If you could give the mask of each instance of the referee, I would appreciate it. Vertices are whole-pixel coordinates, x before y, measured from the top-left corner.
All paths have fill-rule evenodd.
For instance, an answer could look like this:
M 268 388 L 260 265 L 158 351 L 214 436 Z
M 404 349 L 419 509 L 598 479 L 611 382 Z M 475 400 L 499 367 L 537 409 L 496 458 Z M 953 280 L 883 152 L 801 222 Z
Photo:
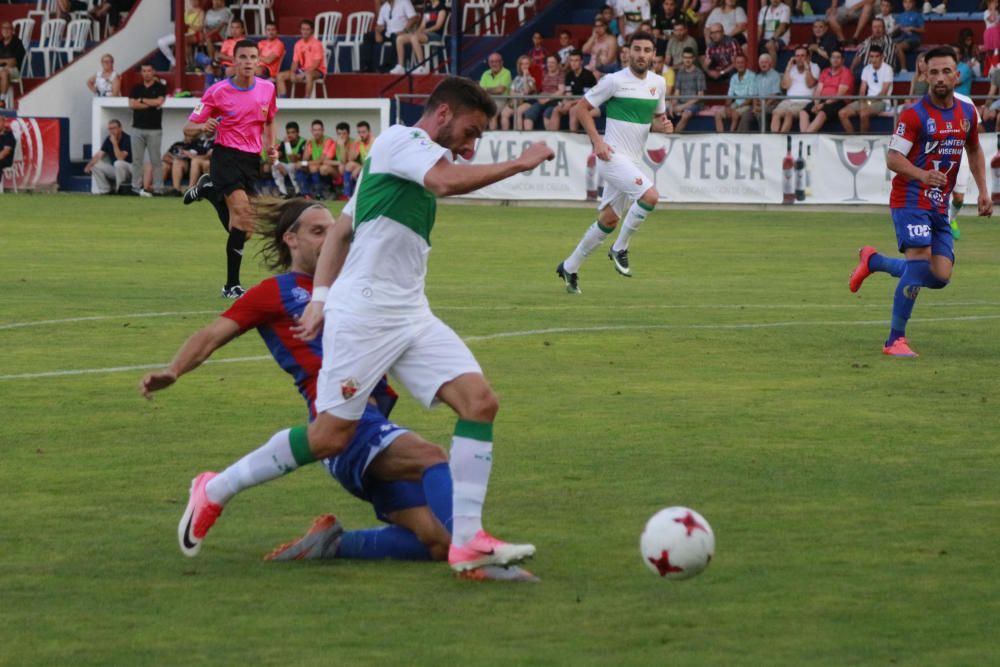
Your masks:
M 240 285 L 240 272 L 244 243 L 253 232 L 255 216 L 249 197 L 255 195 L 263 145 L 267 147 L 269 161 L 276 159 L 273 122 L 276 112 L 275 86 L 269 81 L 254 76 L 259 63 L 259 50 L 255 42 L 242 39 L 234 48 L 235 75 L 214 84 L 206 90 L 185 127 L 185 132 L 215 132 L 215 140 L 210 165 L 210 172 L 185 193 L 184 204 L 206 198 L 215 206 L 222 224 L 229 234 L 226 247 L 227 261 L 227 279 L 222 291 L 222 297 L 237 299 L 246 292 Z

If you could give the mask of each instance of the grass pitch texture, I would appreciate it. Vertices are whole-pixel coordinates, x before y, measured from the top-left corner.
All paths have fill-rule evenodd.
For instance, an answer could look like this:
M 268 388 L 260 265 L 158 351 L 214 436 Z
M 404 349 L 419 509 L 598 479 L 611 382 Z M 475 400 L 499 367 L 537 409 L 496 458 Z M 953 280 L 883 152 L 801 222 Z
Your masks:
M 953 285 L 921 294 L 908 333 L 919 360 L 882 357 L 895 280 L 876 274 L 853 296 L 846 283 L 862 243 L 895 250 L 889 214 L 685 212 L 662 206 L 632 240 L 633 279 L 619 278 L 601 250 L 583 266 L 580 296 L 569 296 L 553 272 L 594 218 L 591 210 L 442 206 L 432 238 L 428 293 L 435 312 L 466 338 L 502 400 L 485 522 L 499 537 L 536 543 L 539 585 L 480 584 L 455 580 L 444 564 L 385 562 L 266 563 L 261 556 L 304 531 L 316 514 L 335 512 L 349 529 L 376 525 L 370 509 L 341 490 L 318 464 L 236 498 L 193 560 L 179 554 L 175 530 L 194 474 L 223 467 L 283 428 L 305 422 L 305 407 L 289 379 L 269 358 L 206 365 L 147 403 L 136 392 L 143 370 L 62 373 L 166 363 L 185 338 L 227 306 L 218 294 L 224 278 L 224 235 L 207 204 L 183 208 L 177 200 L 5 195 L 0 230 L 0 410 L 3 424 L 0 436 L 0 665 L 444 665 L 980 665 L 1000 663 L 998 384 L 1000 373 L 1000 226 L 965 216 Z M 717 533 L 717 556 L 703 576 L 680 583 L 657 580 L 639 560 L 638 539 L 645 522 L 658 508 L 685 504 L 705 514 Z M 447 446 L 454 421 L 448 410 L 426 411 L 404 393 L 393 418 Z M 260 337 L 252 332 L 217 353 L 218 360 L 266 356 Z M 249 243 L 243 285 L 264 277 Z

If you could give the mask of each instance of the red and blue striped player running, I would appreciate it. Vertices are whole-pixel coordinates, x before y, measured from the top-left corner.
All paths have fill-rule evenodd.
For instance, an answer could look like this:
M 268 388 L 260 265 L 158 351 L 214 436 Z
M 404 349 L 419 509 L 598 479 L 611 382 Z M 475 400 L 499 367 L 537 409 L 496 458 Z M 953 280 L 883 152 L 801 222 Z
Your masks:
M 883 348 L 883 354 L 900 357 L 916 357 L 905 336 L 906 326 L 921 288 L 940 289 L 949 284 L 955 259 L 954 242 L 949 221 L 948 208 L 962 159 L 963 149 L 968 153 L 971 171 L 978 188 L 978 215 L 988 217 L 992 215 L 992 204 L 985 176 L 985 157 L 979 142 L 976 111 L 973 105 L 955 98 L 954 90 L 957 61 L 955 52 L 949 47 L 939 47 L 926 53 L 930 89 L 928 95 L 903 111 L 887 152 L 887 167 L 897 174 L 892 183 L 890 207 L 899 249 L 905 259 L 891 258 L 880 254 L 871 246 L 861 247 L 859 262 L 849 280 L 850 291 L 857 292 L 866 277 L 876 272 L 885 272 L 899 279 L 894 296 L 890 334 Z

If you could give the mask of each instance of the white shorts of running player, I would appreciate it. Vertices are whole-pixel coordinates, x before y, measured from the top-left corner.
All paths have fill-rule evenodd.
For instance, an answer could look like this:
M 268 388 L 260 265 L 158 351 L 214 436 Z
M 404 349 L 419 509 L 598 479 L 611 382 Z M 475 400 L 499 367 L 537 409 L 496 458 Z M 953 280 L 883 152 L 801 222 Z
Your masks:
M 603 194 L 598 206 L 599 211 L 610 205 L 617 216 L 621 217 L 631 204 L 642 196 L 653 184 L 653 179 L 647 174 L 633 161 L 623 156 L 612 154 L 610 161 L 597 160 L 597 167 L 598 175 L 604 182 Z
M 330 313 L 327 317 L 322 339 L 323 365 L 318 378 L 316 409 L 343 419 L 354 420 L 361 418 L 369 395 L 382 376 L 388 373 L 402 384 L 413 396 L 428 408 L 437 404 L 436 394 L 442 385 L 466 373 L 482 373 L 481 368 L 468 348 L 455 332 L 436 317 L 429 314 L 418 319 L 389 321 Z
M 969 166 L 969 161 L 967 153 L 963 153 L 963 157 L 956 179 L 955 186 L 953 192 L 964 195 L 968 191 L 968 186 L 971 176 L 971 170 Z

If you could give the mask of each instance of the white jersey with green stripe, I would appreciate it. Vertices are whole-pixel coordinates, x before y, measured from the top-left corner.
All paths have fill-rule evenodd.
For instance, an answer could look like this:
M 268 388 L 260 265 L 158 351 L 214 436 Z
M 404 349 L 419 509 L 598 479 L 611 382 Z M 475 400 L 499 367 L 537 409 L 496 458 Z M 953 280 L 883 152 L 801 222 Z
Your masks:
M 585 93 L 585 97 L 595 108 L 607 103 L 604 141 L 618 153 L 636 161 L 641 160 L 654 115 L 665 113 L 666 107 L 665 103 L 666 83 L 663 77 L 647 71 L 644 78 L 638 78 L 629 67 L 614 73 L 603 76 L 595 87 Z
M 436 196 L 423 185 L 426 173 L 443 158 L 451 160 L 451 152 L 433 141 L 426 132 L 418 128 L 394 125 L 381 134 L 375 141 L 364 164 L 355 195 L 343 211 L 353 216 L 353 240 L 343 268 L 332 286 L 325 309 L 346 312 L 377 314 L 384 317 L 408 317 L 419 311 L 430 311 L 424 290 L 431 234 L 436 212 Z

